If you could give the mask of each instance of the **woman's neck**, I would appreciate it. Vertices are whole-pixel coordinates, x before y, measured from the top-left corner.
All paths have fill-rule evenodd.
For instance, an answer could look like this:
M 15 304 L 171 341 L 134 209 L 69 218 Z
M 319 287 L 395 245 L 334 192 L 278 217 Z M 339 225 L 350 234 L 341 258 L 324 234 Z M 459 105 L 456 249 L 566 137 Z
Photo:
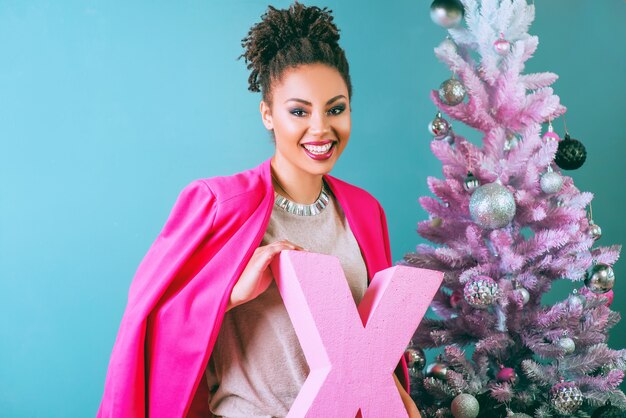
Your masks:
M 297 203 L 306 204 L 311 204 L 315 202 L 319 196 L 322 186 L 322 179 L 323 175 L 313 175 L 303 172 L 288 164 L 283 164 L 274 156 L 271 161 L 271 169 L 273 180 L 274 190 L 283 196 Z

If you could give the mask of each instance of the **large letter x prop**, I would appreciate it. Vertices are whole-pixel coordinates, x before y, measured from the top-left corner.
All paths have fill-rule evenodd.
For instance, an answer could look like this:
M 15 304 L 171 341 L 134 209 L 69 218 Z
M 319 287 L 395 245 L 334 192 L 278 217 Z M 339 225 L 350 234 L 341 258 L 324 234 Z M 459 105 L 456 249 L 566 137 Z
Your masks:
M 405 266 L 395 266 L 376 273 L 357 309 L 338 257 L 299 251 L 285 250 L 275 258 L 270 267 L 308 363 L 310 372 L 286 418 L 354 418 L 360 410 L 363 418 L 402 418 L 408 416 L 392 374 L 441 283 L 443 276 L 441 272 Z

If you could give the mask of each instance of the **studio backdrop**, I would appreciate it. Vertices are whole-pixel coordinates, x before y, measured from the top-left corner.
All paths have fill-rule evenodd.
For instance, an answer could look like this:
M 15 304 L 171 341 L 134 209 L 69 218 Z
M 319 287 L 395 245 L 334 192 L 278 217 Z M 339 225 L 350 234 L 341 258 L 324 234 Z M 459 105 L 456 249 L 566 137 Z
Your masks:
M 268 2 L 252 0 L 117 1 L 91 0 L 1 0 L 0 11 L 0 415 L 7 417 L 94 417 L 101 398 L 108 361 L 124 309 L 129 285 L 137 266 L 162 227 L 180 190 L 193 179 L 231 174 L 257 165 L 273 154 L 273 146 L 259 116 L 260 94 L 247 91 L 248 72 L 242 58 L 241 40 L 266 9 Z M 331 174 L 369 190 L 386 210 L 394 263 L 424 241 L 416 232 L 417 222 L 427 218 L 416 199 L 428 194 L 426 176 L 442 177 L 441 164 L 430 152 L 431 137 L 427 127 L 437 111 L 428 94 L 451 74 L 432 52 L 445 36 L 445 30 L 430 21 L 428 0 L 363 1 L 359 0 L 329 0 L 323 3 L 303 2 L 332 8 L 350 65 L 354 89 L 350 143 Z M 553 87 L 569 111 L 555 122 L 555 129 L 563 136 L 564 118 L 571 134 L 585 143 L 589 157 L 582 168 L 569 174 L 581 190 L 594 192 L 593 216 L 603 229 L 602 245 L 626 244 L 626 178 L 624 120 L 626 49 L 626 5 L 623 0 L 536 0 L 536 19 L 529 32 L 539 37 L 539 47 L 525 72 L 551 71 L 561 76 Z M 626 307 L 626 263 L 620 261 L 614 265 L 616 277 L 614 310 L 623 312 Z M 626 347 L 626 322 L 612 329 L 609 343 L 614 349 Z M 552 289 L 545 303 L 552 303 L 575 286 L 564 280 Z M 455 130 L 477 144 L 481 135 L 457 124 Z M 275 7 L 288 7 L 289 1 L 272 2 Z

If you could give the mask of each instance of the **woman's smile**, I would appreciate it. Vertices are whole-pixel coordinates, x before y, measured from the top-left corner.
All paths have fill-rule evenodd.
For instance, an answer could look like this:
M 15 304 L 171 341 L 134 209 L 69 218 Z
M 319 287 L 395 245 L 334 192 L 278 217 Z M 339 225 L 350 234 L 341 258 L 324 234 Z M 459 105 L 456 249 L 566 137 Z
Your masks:
M 322 160 L 326 160 L 331 157 L 336 147 L 337 142 L 332 140 L 327 140 L 329 141 L 310 142 L 301 145 L 307 155 L 311 158 L 318 161 Z

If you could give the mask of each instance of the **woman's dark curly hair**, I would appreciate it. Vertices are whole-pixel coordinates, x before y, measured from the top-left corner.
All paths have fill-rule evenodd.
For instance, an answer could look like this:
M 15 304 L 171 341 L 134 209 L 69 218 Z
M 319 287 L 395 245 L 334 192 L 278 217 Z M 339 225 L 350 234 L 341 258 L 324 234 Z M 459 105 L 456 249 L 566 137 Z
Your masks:
M 279 81 L 285 69 L 305 64 L 322 63 L 338 70 L 347 85 L 349 97 L 352 98 L 352 88 L 349 73 L 349 67 L 344 50 L 338 45 L 339 37 L 339 30 L 333 22 L 332 11 L 325 7 L 322 9 L 316 6 L 305 6 L 296 0 L 288 9 L 280 10 L 270 5 L 262 16 L 262 20 L 254 25 L 242 41 L 245 51 L 239 58 L 244 57 L 248 68 L 251 72 L 249 79 L 249 90 L 255 92 L 261 91 L 263 100 L 271 105 L 271 86 L 273 81 Z

